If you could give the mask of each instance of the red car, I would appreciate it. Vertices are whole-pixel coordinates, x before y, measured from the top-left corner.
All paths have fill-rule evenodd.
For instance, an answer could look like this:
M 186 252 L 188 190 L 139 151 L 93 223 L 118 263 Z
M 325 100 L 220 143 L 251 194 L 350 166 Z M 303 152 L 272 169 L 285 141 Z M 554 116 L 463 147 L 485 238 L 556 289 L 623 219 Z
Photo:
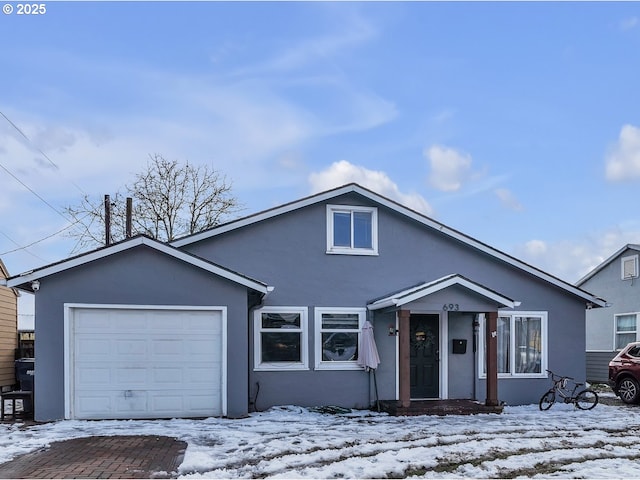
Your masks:
M 640 403 L 640 342 L 632 342 L 623 348 L 609 363 L 609 379 L 608 383 L 615 393 L 620 397 L 622 401 L 628 404 Z

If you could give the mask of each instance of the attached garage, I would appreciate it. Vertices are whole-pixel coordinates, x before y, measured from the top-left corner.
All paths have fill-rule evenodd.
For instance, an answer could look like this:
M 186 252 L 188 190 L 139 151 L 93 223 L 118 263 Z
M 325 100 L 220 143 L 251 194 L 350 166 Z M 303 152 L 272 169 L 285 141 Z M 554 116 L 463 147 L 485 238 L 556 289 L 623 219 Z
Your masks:
M 124 419 L 226 416 L 226 307 L 189 307 L 67 304 L 65 308 L 65 417 L 76 419 Z
M 249 329 L 248 312 L 263 301 L 274 287 L 145 236 L 140 235 L 7 280 L 8 286 L 36 293 L 36 357 L 34 400 L 34 418 L 41 422 L 65 419 L 120 419 L 217 417 L 238 418 L 246 416 L 249 410 Z

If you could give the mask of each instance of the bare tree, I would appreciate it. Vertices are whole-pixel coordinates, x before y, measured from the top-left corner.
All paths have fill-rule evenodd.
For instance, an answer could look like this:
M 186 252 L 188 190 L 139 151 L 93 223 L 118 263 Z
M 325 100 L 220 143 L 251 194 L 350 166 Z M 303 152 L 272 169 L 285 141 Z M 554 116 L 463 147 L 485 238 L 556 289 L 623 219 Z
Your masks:
M 229 215 L 240 210 L 240 205 L 231 191 L 232 187 L 224 175 L 206 165 L 182 164 L 175 160 L 168 160 L 158 154 L 151 155 L 145 171 L 135 175 L 133 183 L 124 187 L 125 193 L 119 191 L 111 197 L 111 242 L 124 239 L 126 231 L 126 197 L 133 198 L 133 211 L 132 226 L 133 234 L 143 233 L 162 241 L 171 241 L 181 236 L 196 233 L 217 225 Z M 92 198 L 86 195 L 77 206 L 66 207 L 64 211 L 82 224 L 82 229 L 77 229 L 68 234 L 78 240 L 74 252 L 97 246 L 105 243 L 105 211 L 103 198 Z

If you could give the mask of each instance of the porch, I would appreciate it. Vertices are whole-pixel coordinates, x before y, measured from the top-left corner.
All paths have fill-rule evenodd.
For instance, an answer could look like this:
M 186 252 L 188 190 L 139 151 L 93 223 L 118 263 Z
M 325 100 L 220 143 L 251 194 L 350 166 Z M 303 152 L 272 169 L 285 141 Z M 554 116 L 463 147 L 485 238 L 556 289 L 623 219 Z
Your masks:
M 400 401 L 395 400 L 379 401 L 380 410 L 394 416 L 439 415 L 437 416 L 452 415 L 470 415 L 484 413 L 492 413 L 499 414 L 503 412 L 503 405 L 487 405 L 483 402 L 467 399 L 449 399 L 447 400 L 412 400 L 408 406 L 403 406 Z
M 503 410 L 498 394 L 497 322 L 500 308 L 515 308 L 519 303 L 484 286 L 459 275 L 451 275 L 415 286 L 369 303 L 367 308 L 374 313 L 379 325 L 388 326 L 388 335 L 397 338 L 391 350 L 386 342 L 387 352 L 396 355 L 395 371 L 383 371 L 385 376 L 382 382 L 385 387 L 382 398 L 391 399 L 382 402 L 382 410 L 392 415 L 429 415 L 499 413 Z M 390 391 L 389 383 L 394 380 L 395 391 Z

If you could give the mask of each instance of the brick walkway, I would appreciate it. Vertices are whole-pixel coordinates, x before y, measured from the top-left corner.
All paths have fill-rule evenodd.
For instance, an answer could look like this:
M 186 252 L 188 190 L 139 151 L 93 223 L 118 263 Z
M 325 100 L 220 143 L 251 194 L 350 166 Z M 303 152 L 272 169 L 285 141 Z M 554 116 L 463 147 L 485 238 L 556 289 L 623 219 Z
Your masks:
M 50 448 L 26 454 L 0 466 L 0 478 L 6 479 L 43 478 L 51 479 L 56 478 L 128 478 L 132 479 L 149 478 L 169 478 L 177 476 L 176 472 L 182 460 L 187 444 L 170 437 L 158 436 L 99 436 L 74 439 L 52 443 Z

